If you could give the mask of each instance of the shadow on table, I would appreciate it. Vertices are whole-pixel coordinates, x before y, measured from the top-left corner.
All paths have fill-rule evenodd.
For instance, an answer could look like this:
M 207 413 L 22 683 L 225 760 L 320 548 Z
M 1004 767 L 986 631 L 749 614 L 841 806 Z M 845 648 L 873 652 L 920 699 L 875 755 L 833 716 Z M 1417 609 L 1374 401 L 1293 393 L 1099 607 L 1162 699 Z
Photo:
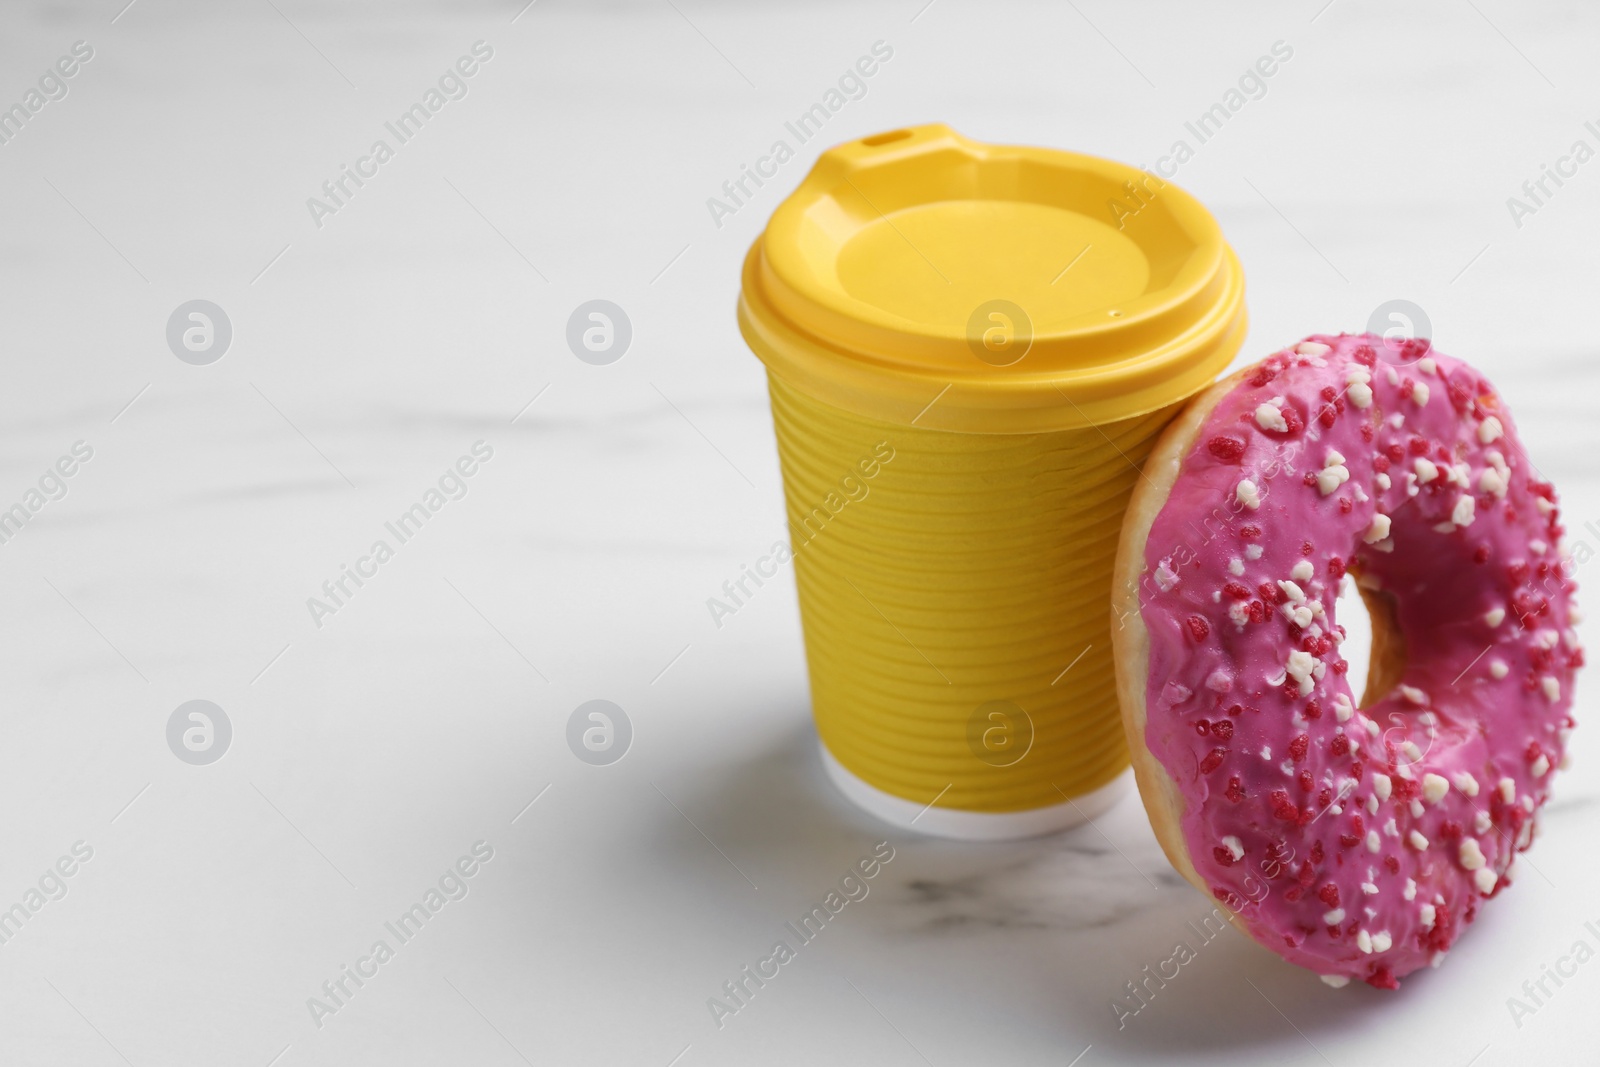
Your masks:
M 826 778 L 809 723 L 747 759 L 703 778 L 691 801 L 708 836 L 771 894 L 787 887 L 820 897 L 858 855 L 887 839 L 897 852 L 872 886 L 869 904 L 853 909 L 844 924 L 854 953 L 893 953 L 897 975 L 929 997 L 954 991 L 962 1012 L 1004 1016 L 1007 1027 L 1032 1027 L 1073 1055 L 1086 1044 L 1137 1058 L 1268 1047 L 1281 1054 L 1299 1043 L 1303 1057 L 1316 1061 L 1319 1034 L 1348 1031 L 1373 1015 L 1407 1011 L 1429 976 L 1415 975 L 1395 994 L 1358 984 L 1334 991 L 1309 972 L 1283 962 L 1228 926 L 1219 911 L 1178 876 L 1162 855 L 1137 798 L 1131 795 L 1089 825 L 1028 841 L 976 844 L 939 840 L 887 827 L 845 801 Z M 997 970 L 1006 978 L 973 991 L 973 975 Z

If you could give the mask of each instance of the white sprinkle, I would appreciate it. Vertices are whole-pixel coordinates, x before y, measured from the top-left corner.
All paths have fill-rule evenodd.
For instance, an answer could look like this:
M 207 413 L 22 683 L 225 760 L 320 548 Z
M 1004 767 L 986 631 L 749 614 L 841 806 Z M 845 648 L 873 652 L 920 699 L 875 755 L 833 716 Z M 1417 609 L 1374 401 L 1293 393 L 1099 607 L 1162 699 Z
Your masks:
M 1507 490 L 1508 481 L 1506 476 L 1494 468 L 1485 468 L 1481 473 L 1479 479 L 1479 490 L 1499 498 L 1503 498 Z
M 1288 429 L 1288 424 L 1281 410 L 1272 404 L 1268 403 L 1261 403 L 1257 408 L 1254 414 L 1255 423 L 1262 429 L 1285 433 Z
M 1208 676 L 1205 682 L 1206 688 L 1217 693 L 1226 693 L 1231 691 L 1233 679 L 1231 675 L 1225 670 L 1217 669 Z
M 1504 620 L 1506 613 L 1504 607 L 1496 607 L 1485 613 L 1484 620 L 1490 628 L 1497 628 Z
M 1401 747 L 1410 761 L 1414 763 L 1420 760 L 1423 754 L 1422 750 L 1414 742 L 1406 741 Z
M 1326 496 L 1332 493 L 1341 485 L 1348 481 L 1350 476 L 1348 469 L 1340 463 L 1325 467 L 1316 473 L 1316 479 L 1321 495 Z
M 1425 812 L 1424 804 L 1417 798 L 1412 798 L 1409 803 L 1409 810 L 1413 818 L 1421 818 Z
M 1430 904 L 1424 904 L 1419 907 L 1420 917 L 1420 924 L 1423 930 L 1431 930 L 1436 920 L 1436 909 L 1434 905 Z
M 1430 968 L 1437 969 L 1448 955 L 1447 951 L 1440 951 L 1434 953 L 1430 958 L 1429 962 Z
M 1423 457 L 1417 457 L 1414 461 L 1413 466 L 1417 480 L 1421 484 L 1427 484 L 1436 479 L 1438 475 L 1438 468 L 1433 462 Z
M 1375 815 L 1379 808 L 1379 800 L 1375 795 L 1367 797 L 1366 807 L 1369 813 Z
M 1315 686 L 1312 676 L 1313 668 L 1318 661 L 1306 651 L 1296 649 L 1290 652 L 1286 666 L 1286 673 L 1295 679 L 1298 685 L 1300 695 L 1304 696 L 1309 694 Z
M 1448 780 L 1441 776 L 1433 773 L 1426 773 L 1423 779 L 1423 796 L 1428 804 L 1437 804 L 1445 797 L 1449 790 L 1450 784 Z
M 1341 723 L 1348 721 L 1353 715 L 1354 710 L 1348 695 L 1342 692 L 1337 694 L 1334 699 L 1334 708 L 1337 721 Z
M 1338 975 L 1320 975 L 1321 981 L 1332 988 L 1342 988 L 1349 984 L 1349 977 Z
M 1415 899 L 1417 889 L 1417 885 L 1413 879 L 1407 878 L 1403 893 L 1404 900 L 1410 901 Z
M 1368 831 L 1365 844 L 1370 852 L 1377 853 L 1381 848 L 1381 839 L 1376 831 Z
M 1412 396 L 1414 402 L 1420 406 L 1426 405 L 1429 398 L 1429 391 L 1428 386 L 1424 383 L 1418 382 L 1413 385 Z
M 1503 436 L 1503 428 L 1497 417 L 1490 415 L 1480 425 L 1478 429 L 1478 438 L 1481 444 L 1489 444 Z
M 1380 472 L 1376 474 L 1374 479 L 1376 487 L 1381 491 L 1386 491 L 1390 489 L 1392 484 L 1390 477 L 1387 473 Z
M 1480 811 L 1476 813 L 1474 821 L 1474 832 L 1482 834 L 1488 831 L 1492 825 L 1492 820 L 1488 812 Z
M 1309 581 L 1314 575 L 1314 568 L 1310 561 L 1303 559 L 1296 563 L 1291 570 L 1291 578 L 1298 582 Z
M 1547 699 L 1553 703 L 1560 699 L 1560 687 L 1559 680 L 1552 676 L 1546 675 L 1541 677 L 1540 682 L 1543 692 Z
M 1255 484 L 1250 479 L 1244 479 L 1238 483 L 1236 490 L 1236 501 L 1250 510 L 1255 510 L 1259 508 L 1261 501 L 1261 496 Z
M 1470 526 L 1475 518 L 1475 500 L 1472 496 L 1462 495 L 1457 500 L 1452 512 L 1451 521 L 1457 526 L 1461 527 Z
M 1398 373 L 1392 366 L 1385 368 L 1385 378 L 1389 385 L 1394 386 L 1398 386 L 1400 379 Z
M 1163 559 L 1159 563 L 1154 575 L 1154 579 L 1159 589 L 1163 592 L 1168 592 L 1179 584 L 1179 574 L 1171 567 L 1170 559 Z
M 1529 549 L 1536 555 L 1544 555 L 1548 550 L 1548 545 L 1544 541 L 1535 539 L 1529 542 Z
M 1496 872 L 1486 867 L 1475 871 L 1474 876 L 1474 881 L 1477 888 L 1484 894 L 1488 894 L 1493 891 L 1498 880 Z
M 1230 573 L 1235 576 L 1242 576 L 1245 571 L 1244 562 L 1238 558 L 1234 558 L 1230 560 L 1228 567 Z
M 1497 784 L 1501 797 L 1503 802 L 1509 804 L 1515 800 L 1515 781 L 1509 777 L 1502 777 Z
M 1222 845 L 1226 847 L 1234 860 L 1241 859 L 1244 853 L 1241 841 L 1237 836 L 1228 835 L 1221 838 Z
M 1364 410 L 1370 407 L 1374 395 L 1369 385 L 1364 382 L 1356 382 L 1349 385 L 1346 391 L 1347 395 L 1356 408 Z
M 1322 918 L 1324 923 L 1331 926 L 1340 924 L 1346 916 L 1345 910 L 1341 908 L 1335 908 L 1325 913 Z
M 1427 849 L 1429 844 L 1428 839 L 1416 830 L 1411 830 L 1407 839 L 1409 844 L 1415 849 L 1419 851 L 1423 851 Z
M 1400 685 L 1400 690 L 1402 697 L 1411 704 L 1419 706 L 1426 706 L 1429 702 L 1427 694 L 1418 688 L 1407 685 Z
M 1271 757 L 1271 751 L 1270 746 L 1263 745 L 1263 746 L 1260 750 L 1260 756 L 1263 760 L 1270 761 Z
M 1506 677 L 1508 673 L 1508 668 L 1505 663 L 1497 659 L 1489 661 L 1488 668 L 1492 677 L 1498 680 Z
M 1388 537 L 1390 533 L 1391 521 L 1389 516 L 1379 513 L 1374 515 L 1370 525 L 1363 535 L 1363 541 L 1371 545 Z
M 1279 580 L 1276 584 L 1287 596 L 1291 603 L 1300 603 L 1306 599 L 1305 593 L 1297 583 L 1293 581 Z
M 1390 837 L 1399 837 L 1399 833 L 1394 818 L 1390 818 L 1385 823 L 1383 827 L 1383 832 Z
M 1251 544 L 1246 547 L 1245 552 L 1246 559 L 1253 561 L 1258 560 L 1262 555 L 1264 550 L 1262 546 L 1258 544 Z
M 1550 765 L 1548 757 L 1542 754 L 1535 759 L 1530 768 L 1530 773 L 1536 778 L 1542 777 L 1550 770 Z
M 1431 357 L 1424 357 L 1418 361 L 1417 367 L 1423 373 L 1433 375 L 1436 373 L 1436 361 Z
M 1361 886 L 1363 893 L 1369 895 L 1376 895 L 1379 891 L 1378 887 L 1371 882 L 1363 882 Z
M 1476 797 L 1479 792 L 1479 785 L 1475 778 L 1468 772 L 1462 771 L 1456 773 L 1453 777 L 1456 788 L 1469 797 Z
M 1373 939 L 1367 930 L 1363 929 L 1358 932 L 1357 941 L 1358 948 L 1364 953 L 1371 954 L 1374 949 Z
M 1299 354 L 1309 356 L 1321 356 L 1331 351 L 1331 347 L 1327 344 L 1311 341 L 1303 341 L 1297 345 L 1295 351 Z
M 1521 796 L 1519 803 L 1525 811 L 1531 814 L 1534 809 L 1534 800 L 1531 794 Z
M 1372 937 L 1372 950 L 1375 952 L 1384 952 L 1389 950 L 1392 945 L 1392 938 L 1388 930 L 1377 934 Z
M 1458 850 L 1458 859 L 1462 868 L 1470 871 L 1483 867 L 1486 861 L 1478 842 L 1475 838 L 1466 838 L 1461 843 Z
M 1380 728 L 1374 720 L 1368 718 L 1364 720 L 1363 724 L 1370 736 L 1377 737 L 1380 732 Z

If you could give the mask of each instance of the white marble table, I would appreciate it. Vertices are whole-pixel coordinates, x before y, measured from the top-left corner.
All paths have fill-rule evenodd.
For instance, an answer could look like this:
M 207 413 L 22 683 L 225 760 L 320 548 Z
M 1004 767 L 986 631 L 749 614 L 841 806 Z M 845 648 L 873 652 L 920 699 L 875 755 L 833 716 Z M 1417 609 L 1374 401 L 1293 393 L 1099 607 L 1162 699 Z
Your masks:
M 1600 963 L 1586 966 L 1520 1027 L 1505 1002 L 1600 921 L 1593 740 L 1581 729 L 1538 849 L 1445 965 L 1393 993 L 1328 989 L 1231 932 L 1201 937 L 1209 905 L 1169 870 L 1135 801 L 1061 837 L 968 846 L 885 832 L 830 791 L 814 751 L 793 587 L 772 583 L 718 630 L 704 601 L 781 534 L 781 495 L 762 375 L 732 320 L 738 261 L 768 213 L 826 142 L 937 119 L 977 137 L 1065 146 L 1152 165 L 1181 137 L 1195 149 L 1177 179 L 1212 206 L 1247 266 L 1254 355 L 1313 330 L 1360 328 L 1383 301 L 1402 297 L 1427 309 L 1438 343 L 1497 377 L 1581 539 L 1600 548 L 1594 319 L 1600 162 L 1588 162 L 1516 225 L 1505 202 L 1600 120 L 1594 11 L 1576 3 L 1284 4 L 921 4 L 535 3 L 395 4 L 95 0 L 0 10 L 0 105 L 19 100 L 80 39 L 94 52 L 0 149 L 1 509 L 18 502 L 77 441 L 93 454 L 1 549 L 0 904 L 40 903 L 0 947 L 0 1062 L 48 1064 L 696 1064 L 1537 1063 L 1592 1059 Z M 719 1029 L 706 1005 L 883 839 L 894 851 L 869 888 Z M 894 54 L 773 179 L 720 221 L 706 205 L 879 40 Z M 588 366 L 567 350 L 567 317 L 591 298 L 625 308 L 634 337 L 619 363 Z M 568 716 L 594 698 L 624 707 L 634 732 L 624 760 L 592 767 L 568 750 Z M 164 333 L 174 308 L 212 300 L 233 327 L 227 353 L 203 367 L 176 359 Z M 214 701 L 232 726 L 224 758 L 193 766 L 168 747 L 168 718 L 187 700 Z M 1278 40 L 1294 54 L 1204 145 L 1185 130 Z M 481 39 L 492 51 L 420 130 L 402 142 L 385 130 Z M 493 453 L 404 544 L 385 531 L 481 440 Z M 1112 1002 L 1182 939 L 1198 956 L 1121 1030 Z M 443 878 L 452 899 L 403 940 L 388 929 Z M 370 175 L 315 218 L 305 202 L 349 165 Z M 314 618 L 306 603 L 347 564 L 369 575 Z M 393 158 L 361 162 L 384 137 Z M 380 538 L 393 557 L 363 564 Z

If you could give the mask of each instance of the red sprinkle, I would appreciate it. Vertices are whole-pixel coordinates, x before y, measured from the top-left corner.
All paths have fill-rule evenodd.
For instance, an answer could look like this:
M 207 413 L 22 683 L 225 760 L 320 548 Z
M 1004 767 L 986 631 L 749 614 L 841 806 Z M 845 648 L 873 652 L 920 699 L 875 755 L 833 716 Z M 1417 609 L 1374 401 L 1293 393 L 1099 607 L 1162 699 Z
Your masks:
M 1273 817 L 1280 820 L 1292 822 L 1298 820 L 1300 813 L 1299 808 L 1291 801 L 1286 790 L 1273 790 L 1269 798 L 1273 806 Z
M 1235 462 L 1243 456 L 1245 451 L 1245 444 L 1242 439 L 1228 435 L 1218 435 L 1211 438 L 1207 444 L 1208 450 L 1217 458 L 1226 462 Z
M 1200 763 L 1199 769 L 1202 774 L 1208 774 L 1220 767 L 1228 753 L 1228 749 L 1223 747 L 1216 747 Z
M 1186 620 L 1186 625 L 1192 637 L 1197 641 L 1203 640 L 1210 634 L 1210 626 L 1206 619 L 1198 615 L 1190 615 Z
M 1309 745 L 1309 738 L 1307 734 L 1303 733 L 1294 738 L 1289 745 L 1289 752 L 1291 759 L 1295 762 L 1302 762 L 1306 757 Z

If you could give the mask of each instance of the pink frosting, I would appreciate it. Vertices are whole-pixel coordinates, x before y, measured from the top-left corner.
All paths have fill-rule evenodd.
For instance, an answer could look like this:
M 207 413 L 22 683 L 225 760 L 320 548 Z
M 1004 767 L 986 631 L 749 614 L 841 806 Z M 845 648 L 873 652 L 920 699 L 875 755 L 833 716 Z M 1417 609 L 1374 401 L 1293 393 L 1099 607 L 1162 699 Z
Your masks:
M 1315 335 L 1268 358 L 1219 403 L 1204 424 L 1147 539 L 1140 612 L 1150 638 L 1146 743 L 1176 784 L 1183 803 L 1182 832 L 1198 875 L 1264 945 L 1338 986 L 1354 977 L 1386 989 L 1423 964 L 1437 964 L 1486 899 L 1505 889 L 1514 854 L 1527 848 L 1571 727 L 1572 682 L 1584 656 L 1575 637 L 1572 570 L 1557 548 L 1562 532 L 1553 488 L 1533 469 L 1498 394 L 1470 367 L 1415 340 L 1391 347 L 1375 335 Z M 1357 708 L 1347 680 L 1334 601 L 1347 569 L 1392 596 L 1408 652 L 1402 683 L 1369 708 Z

